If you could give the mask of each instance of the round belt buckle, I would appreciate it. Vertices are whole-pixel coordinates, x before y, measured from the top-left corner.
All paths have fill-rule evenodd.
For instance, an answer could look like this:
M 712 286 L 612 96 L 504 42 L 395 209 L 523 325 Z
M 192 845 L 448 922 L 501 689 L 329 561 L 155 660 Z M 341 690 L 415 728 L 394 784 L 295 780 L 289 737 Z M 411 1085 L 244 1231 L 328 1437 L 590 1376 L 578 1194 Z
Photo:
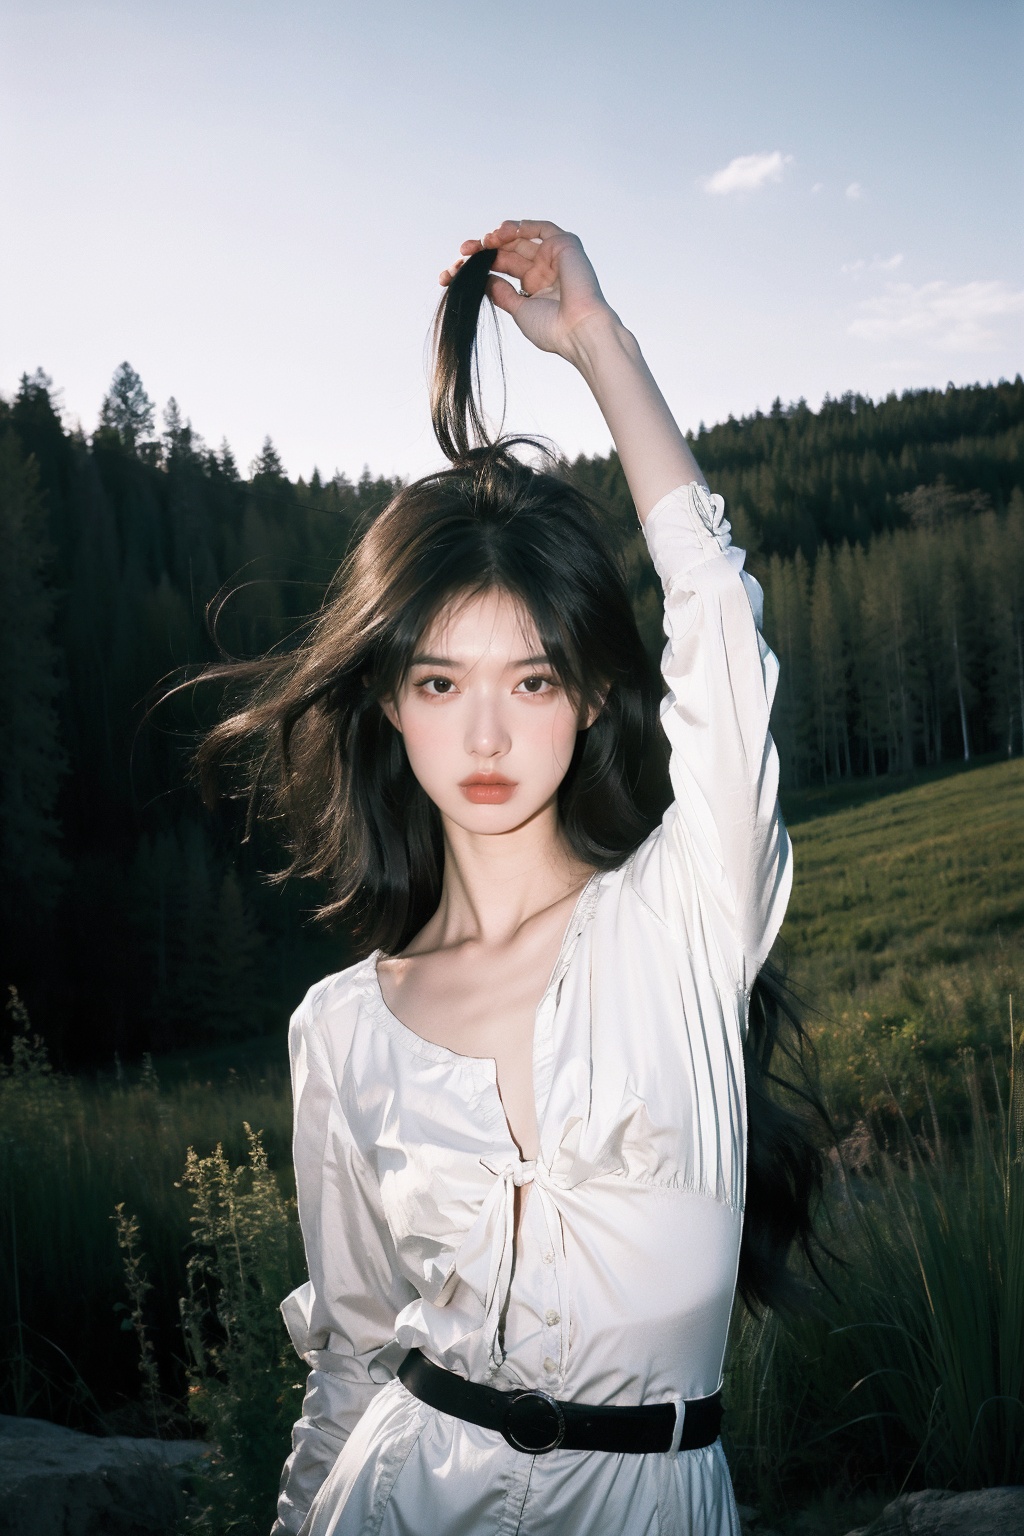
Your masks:
M 531 1454 L 542 1454 L 557 1448 L 562 1443 L 565 1433 L 565 1422 L 561 1407 L 551 1395 L 540 1390 L 526 1390 L 516 1393 L 506 1412 L 502 1432 L 506 1442 L 516 1450 Z

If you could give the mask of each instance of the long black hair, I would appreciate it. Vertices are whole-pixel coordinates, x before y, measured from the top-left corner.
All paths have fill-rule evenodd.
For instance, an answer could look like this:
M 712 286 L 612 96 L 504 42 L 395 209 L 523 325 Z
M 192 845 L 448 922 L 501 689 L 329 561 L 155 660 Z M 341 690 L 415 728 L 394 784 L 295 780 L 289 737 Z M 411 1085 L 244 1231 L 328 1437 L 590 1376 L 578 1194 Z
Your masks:
M 440 814 L 412 773 L 402 739 L 380 706 L 400 688 L 421 635 L 450 600 L 498 588 L 511 596 L 532 619 L 553 669 L 581 711 L 597 709 L 593 724 L 580 732 L 557 797 L 562 831 L 576 857 L 599 870 L 618 867 L 657 826 L 670 800 L 667 744 L 658 718 L 662 684 L 643 647 L 621 566 L 594 507 L 549 460 L 540 466 L 523 462 L 522 451 L 541 447 L 527 439 L 488 438 L 476 373 L 476 337 L 494 252 L 471 256 L 452 280 L 439 306 L 434 333 L 433 424 L 450 466 L 403 488 L 376 518 L 341 569 L 309 637 L 285 656 L 209 669 L 236 692 L 233 709 L 203 740 L 198 763 L 208 799 L 213 797 L 218 765 L 241 767 L 251 814 L 266 814 L 284 827 L 292 858 L 278 878 L 300 873 L 327 879 L 332 889 L 320 916 L 343 916 L 365 951 L 399 952 L 423 928 L 440 901 L 444 854 Z M 806 1037 L 780 980 L 763 971 L 752 991 L 746 1053 L 748 1120 L 747 1200 L 738 1290 L 751 1308 L 785 1301 L 795 1287 L 786 1262 L 795 1241 L 811 1256 L 812 1202 L 822 1183 L 823 1161 L 802 1116 L 783 1102 L 773 1064 L 781 1053 L 792 1070 L 801 1066 Z M 813 1103 L 811 1089 L 791 1089 Z

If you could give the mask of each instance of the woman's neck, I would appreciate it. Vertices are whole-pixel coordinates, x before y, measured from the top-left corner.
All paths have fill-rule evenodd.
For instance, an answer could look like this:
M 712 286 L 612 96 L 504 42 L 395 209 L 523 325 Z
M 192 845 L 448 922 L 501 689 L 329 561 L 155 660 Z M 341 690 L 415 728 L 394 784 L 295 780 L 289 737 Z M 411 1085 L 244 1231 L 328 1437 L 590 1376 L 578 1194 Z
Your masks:
M 438 908 L 413 947 L 446 948 L 473 939 L 486 945 L 504 945 L 533 917 L 580 889 L 595 870 L 572 853 L 558 819 L 556 805 L 552 802 L 519 828 L 491 836 L 471 832 L 445 821 L 445 862 L 442 893 Z

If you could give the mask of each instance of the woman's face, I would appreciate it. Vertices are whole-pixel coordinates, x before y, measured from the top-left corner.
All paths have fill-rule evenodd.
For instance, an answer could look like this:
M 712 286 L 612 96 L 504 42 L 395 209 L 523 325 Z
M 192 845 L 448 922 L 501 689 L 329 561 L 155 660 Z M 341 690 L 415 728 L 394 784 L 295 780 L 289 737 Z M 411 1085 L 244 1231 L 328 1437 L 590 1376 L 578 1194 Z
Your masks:
M 504 591 L 494 589 L 446 605 L 422 635 L 405 682 L 393 700 L 382 704 L 389 720 L 402 734 L 413 773 L 443 816 L 469 832 L 498 833 L 515 829 L 555 801 L 556 792 L 570 765 L 578 730 L 591 723 L 593 716 L 582 720 L 548 663 L 534 623 Z

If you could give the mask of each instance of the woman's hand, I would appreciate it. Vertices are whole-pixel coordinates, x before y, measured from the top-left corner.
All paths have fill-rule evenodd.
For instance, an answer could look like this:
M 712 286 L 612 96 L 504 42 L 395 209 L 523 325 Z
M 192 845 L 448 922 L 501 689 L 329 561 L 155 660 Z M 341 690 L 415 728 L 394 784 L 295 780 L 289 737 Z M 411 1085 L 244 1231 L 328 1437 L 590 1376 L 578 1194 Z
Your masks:
M 507 220 L 480 240 L 466 240 L 460 247 L 461 257 L 440 275 L 440 283 L 446 287 L 465 259 L 484 248 L 498 250 L 492 273 L 504 273 L 518 280 L 519 290 L 499 276 L 490 276 L 486 292 L 496 306 L 510 314 L 523 334 L 539 348 L 557 354 L 580 367 L 582 338 L 593 322 L 616 318 L 605 300 L 593 268 L 578 237 L 547 221 Z
M 439 277 L 445 287 L 466 259 L 484 248 L 498 251 L 486 290 L 496 306 L 510 314 L 521 331 L 539 348 L 558 354 L 577 367 L 589 385 L 609 427 L 641 521 L 662 497 L 677 486 L 703 477 L 634 339 L 605 301 L 593 269 L 578 238 L 547 221 L 506 221 L 481 239 L 463 242 L 459 259 Z M 520 290 L 494 273 L 504 273 L 519 281 Z

